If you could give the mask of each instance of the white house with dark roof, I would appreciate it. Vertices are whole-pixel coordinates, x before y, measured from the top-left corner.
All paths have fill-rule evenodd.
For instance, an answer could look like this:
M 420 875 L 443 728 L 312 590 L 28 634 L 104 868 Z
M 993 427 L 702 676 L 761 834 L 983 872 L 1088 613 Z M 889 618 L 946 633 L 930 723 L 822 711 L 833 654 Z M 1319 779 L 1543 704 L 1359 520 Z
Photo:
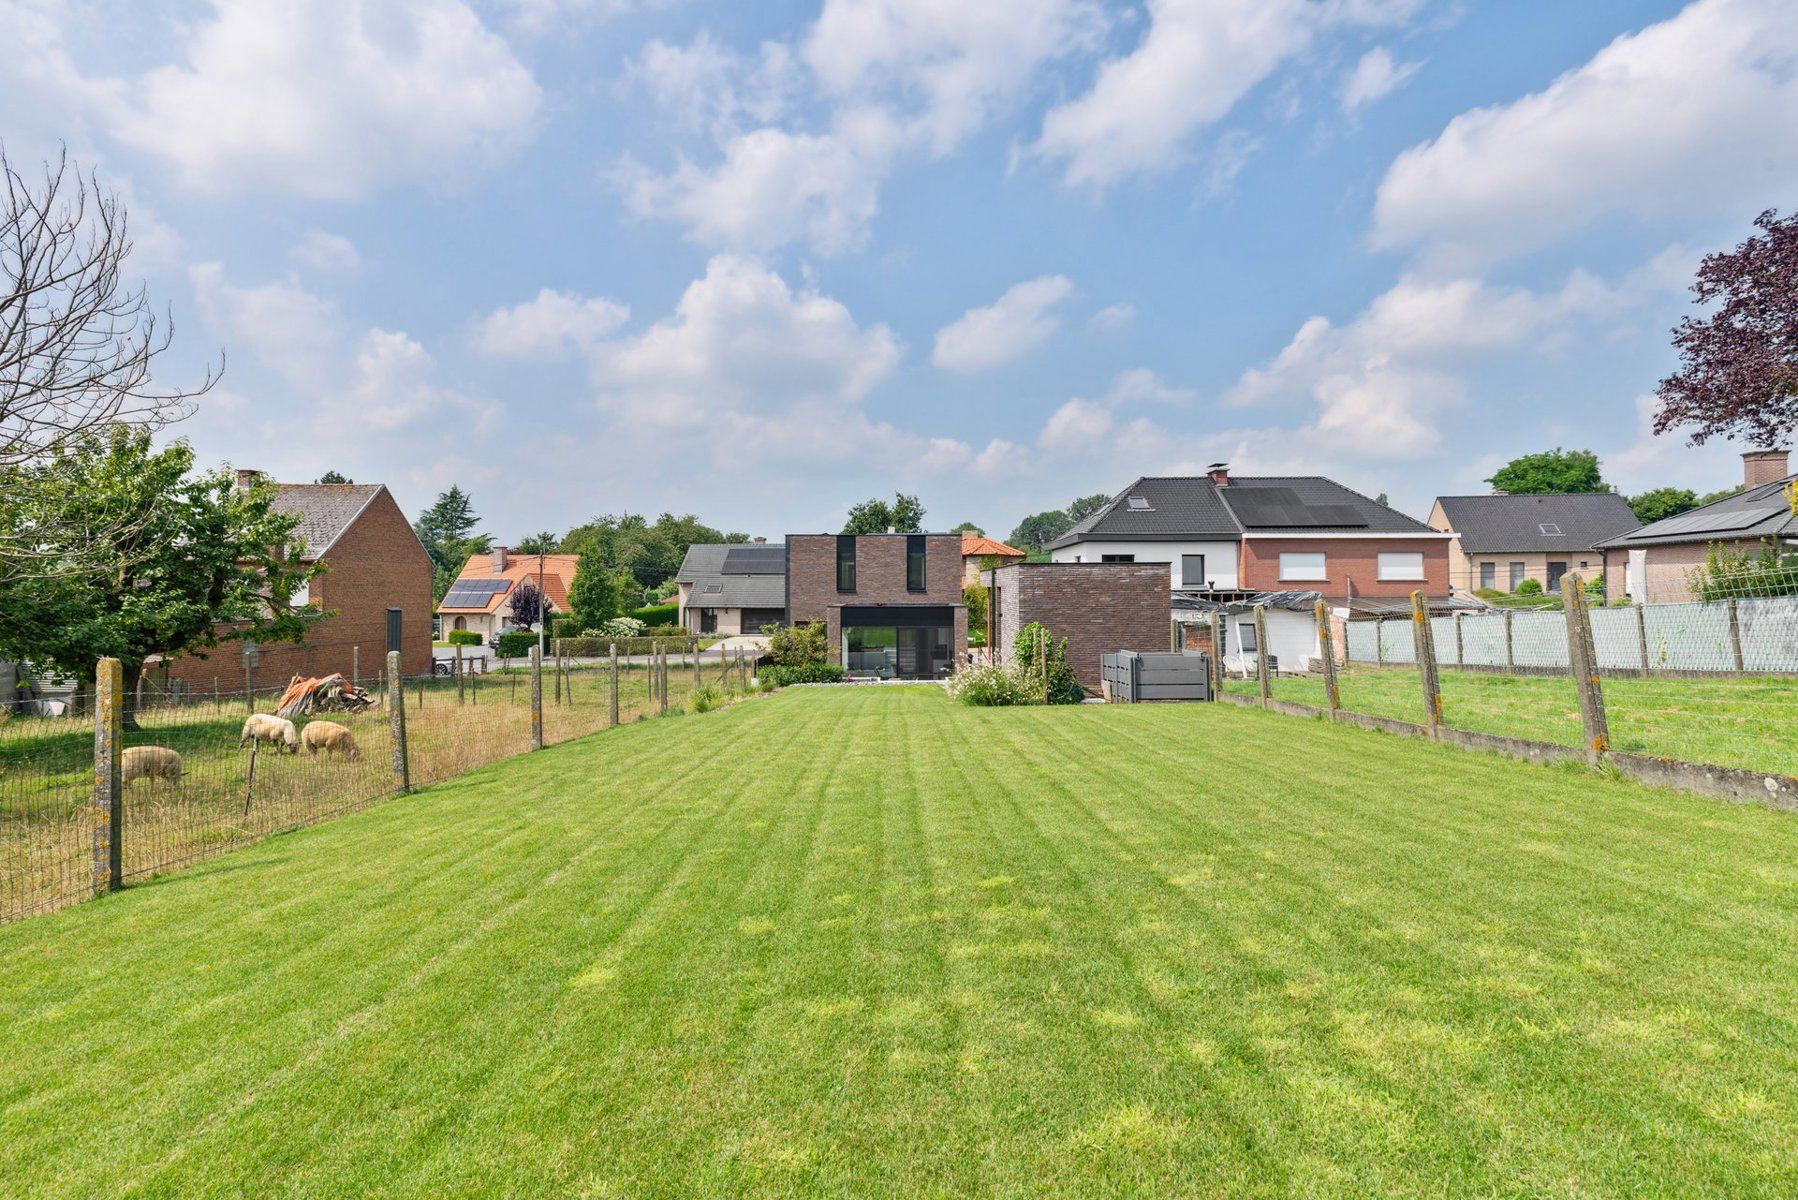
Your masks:
M 1588 580 L 1603 572 L 1603 554 L 1596 548 L 1605 541 L 1636 529 L 1640 524 L 1625 500 L 1615 493 L 1548 495 L 1515 495 L 1499 492 L 1485 495 L 1437 497 L 1427 523 L 1454 535 L 1450 553 L 1450 583 L 1455 589 L 1514 592 L 1527 579 L 1533 579 L 1549 593 L 1558 589 L 1565 574 Z
M 695 544 L 690 546 L 675 577 L 680 624 L 695 634 L 720 634 L 759 633 L 764 626 L 783 623 L 787 602 L 787 547 L 754 542 L 739 544 Z

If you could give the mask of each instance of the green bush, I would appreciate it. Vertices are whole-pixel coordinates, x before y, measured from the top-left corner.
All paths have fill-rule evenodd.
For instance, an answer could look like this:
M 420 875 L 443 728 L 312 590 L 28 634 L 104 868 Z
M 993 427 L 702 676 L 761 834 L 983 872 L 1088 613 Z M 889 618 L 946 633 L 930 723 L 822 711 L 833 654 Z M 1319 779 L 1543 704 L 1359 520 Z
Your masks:
M 756 674 L 757 679 L 765 686 L 778 688 L 795 684 L 818 683 L 841 683 L 845 673 L 843 667 L 833 664 L 815 663 L 798 665 L 770 665 L 759 668 Z
M 703 713 L 711 711 L 722 706 L 724 699 L 721 693 L 717 688 L 710 686 L 705 686 L 692 693 L 689 699 L 691 710 L 695 713 Z
M 502 633 L 497 637 L 496 650 L 503 657 L 528 657 L 531 648 L 537 644 L 538 634 L 525 630 L 516 630 Z
M 644 623 L 632 617 L 618 617 L 607 620 L 599 630 L 603 636 L 610 638 L 631 638 L 640 636 L 645 627 Z
M 645 606 L 631 611 L 626 615 L 641 622 L 647 627 L 674 625 L 678 622 L 678 603 L 669 603 Z
M 483 639 L 480 633 L 470 630 L 453 630 L 448 633 L 446 641 L 451 645 L 477 646 L 481 644 Z
M 1544 590 L 1540 582 L 1532 578 L 1526 578 L 1518 585 L 1513 594 L 1520 596 L 1541 596 Z
M 1014 639 L 1014 663 L 1019 674 L 1030 683 L 1039 699 L 1045 695 L 1049 704 L 1079 703 L 1085 695 L 1065 657 L 1066 639 L 1056 640 L 1051 632 L 1038 622 L 1032 622 L 1019 630 Z M 1039 653 L 1047 658 L 1046 668 L 1039 660 Z
M 762 631 L 770 640 L 767 655 L 775 665 L 787 667 L 800 667 L 825 664 L 827 657 L 826 627 L 824 622 L 816 621 L 788 627 L 766 625 Z
M 1016 706 L 1040 703 L 1040 692 L 1030 687 L 1024 676 L 1018 670 L 999 666 L 983 665 L 979 666 L 965 666 L 945 681 L 946 690 L 951 697 L 971 706 Z
M 659 638 L 664 640 L 677 639 L 685 639 L 693 636 L 688 630 L 678 624 L 663 624 L 659 625 L 647 626 L 639 633 L 638 637 Z

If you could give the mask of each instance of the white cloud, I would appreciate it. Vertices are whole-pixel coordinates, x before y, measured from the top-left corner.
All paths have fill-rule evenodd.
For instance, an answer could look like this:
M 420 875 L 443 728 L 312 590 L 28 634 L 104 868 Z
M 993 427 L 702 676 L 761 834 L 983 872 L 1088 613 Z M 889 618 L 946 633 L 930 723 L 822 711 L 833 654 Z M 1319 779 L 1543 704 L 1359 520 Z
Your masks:
M 937 333 L 932 356 L 933 364 L 948 371 L 969 372 L 991 369 L 1013 361 L 1046 341 L 1059 326 L 1059 318 L 1051 311 L 1073 294 L 1073 283 L 1062 275 L 1047 275 L 1016 284 L 991 305 L 973 308 Z
M 746 123 L 764 125 L 779 119 L 792 105 L 799 82 L 797 65 L 791 49 L 783 42 L 764 42 L 757 59 L 750 61 L 702 30 L 688 45 L 675 45 L 654 38 L 627 66 L 622 84 L 628 94 L 643 96 L 686 129 L 710 129 L 722 142 Z
M 1353 113 L 1365 105 L 1381 99 L 1406 83 L 1422 66 L 1421 62 L 1397 62 L 1385 47 L 1374 47 L 1363 56 L 1345 78 L 1341 94 L 1341 106 L 1345 112 Z
M 1546 245 L 1613 215 L 1650 219 L 1734 214 L 1746 219 L 1757 206 L 1743 197 L 1778 198 L 1798 190 L 1798 25 L 1788 0 L 1699 0 L 1671 19 L 1617 39 L 1582 66 L 1561 76 L 1547 88 L 1505 105 L 1476 109 L 1456 116 L 1434 140 L 1409 149 L 1391 165 L 1380 187 L 1374 213 L 1374 242 L 1381 247 L 1417 246 L 1447 264 L 1483 262 Z
M 246 351 L 291 381 L 302 383 L 317 378 L 322 366 L 336 354 L 342 336 L 341 319 L 334 305 L 293 283 L 274 282 L 246 287 L 229 282 L 220 263 L 206 262 L 190 268 L 188 275 L 201 316 L 207 327 L 225 338 L 227 356 Z
M 859 246 L 878 205 L 878 186 L 890 169 L 901 133 L 887 115 L 875 109 L 845 114 L 830 132 L 815 136 L 766 126 L 732 138 L 724 148 L 724 159 L 710 171 L 684 161 L 669 175 L 657 176 L 628 163 L 618 176 L 629 206 L 642 217 L 671 217 L 689 225 L 693 239 L 709 246 L 769 250 L 793 241 L 807 241 L 819 254 L 837 255 Z
M 1170 386 L 1153 370 L 1138 367 L 1122 371 L 1115 377 L 1102 402 L 1110 407 L 1145 403 L 1167 405 L 1181 405 L 1190 403 L 1198 396 L 1195 389 Z
M 1113 332 L 1127 327 L 1134 321 L 1136 314 L 1134 306 L 1128 303 L 1118 303 L 1099 309 L 1088 320 L 1087 324 L 1089 329 L 1102 332 Z
M 495 310 L 475 325 L 471 343 L 478 352 L 496 357 L 554 357 L 569 349 L 589 349 L 628 320 L 629 307 L 605 297 L 587 298 L 580 295 L 544 288 L 530 301 Z
M 1064 183 L 1105 187 L 1131 175 L 1165 170 L 1184 160 L 1188 143 L 1198 130 L 1222 120 L 1246 94 L 1282 64 L 1307 49 L 1320 30 L 1335 24 L 1396 24 L 1409 18 L 1419 5 L 1411 0 L 1382 3 L 1333 3 L 1328 0 L 1149 0 L 1150 28 L 1133 52 L 1105 63 L 1090 91 L 1046 114 L 1035 152 L 1065 162 Z
M 169 161 L 187 184 L 209 190 L 272 189 L 317 199 L 348 199 L 402 179 L 447 180 L 469 165 L 490 160 L 522 139 L 536 114 L 541 92 L 528 71 L 462 0 L 419 0 L 402 6 L 358 0 L 213 0 L 213 15 L 193 29 L 185 49 L 185 64 L 164 66 L 146 75 L 110 113 L 111 128 L 122 140 Z
M 356 347 L 348 386 L 341 393 L 323 398 L 323 408 L 337 416 L 337 424 L 362 436 L 369 430 L 391 435 L 410 427 L 433 424 L 477 434 L 492 432 L 498 409 L 434 382 L 435 362 L 419 343 L 405 333 L 374 328 L 365 333 Z
M 653 6 L 658 0 L 497 0 L 499 7 L 507 10 L 514 24 L 525 33 L 541 34 L 575 20 L 599 20 L 625 14 L 636 8 Z
M 360 255 L 353 243 L 346 237 L 313 229 L 289 251 L 290 257 L 299 264 L 323 272 L 346 272 L 356 270 L 361 264 Z

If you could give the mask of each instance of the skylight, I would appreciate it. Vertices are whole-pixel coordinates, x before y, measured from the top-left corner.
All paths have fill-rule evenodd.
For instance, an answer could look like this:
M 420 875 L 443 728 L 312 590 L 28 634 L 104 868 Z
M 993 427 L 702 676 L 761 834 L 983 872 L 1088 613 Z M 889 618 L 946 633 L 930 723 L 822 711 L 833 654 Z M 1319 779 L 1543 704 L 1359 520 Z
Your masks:
M 1151 506 L 1145 497 L 1139 496 L 1130 496 L 1127 500 L 1128 510 L 1135 511 L 1153 511 Z
M 1542 534 L 1548 536 L 1561 536 L 1562 532 L 1558 524 L 1552 523 L 1543 523 L 1539 527 Z

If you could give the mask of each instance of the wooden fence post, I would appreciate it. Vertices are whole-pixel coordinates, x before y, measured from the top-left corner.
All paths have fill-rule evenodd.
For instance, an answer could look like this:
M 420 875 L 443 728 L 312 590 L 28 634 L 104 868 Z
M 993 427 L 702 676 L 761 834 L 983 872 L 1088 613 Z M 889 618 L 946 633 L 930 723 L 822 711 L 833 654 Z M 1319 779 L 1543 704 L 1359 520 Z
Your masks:
M 553 700 L 555 704 L 560 705 L 562 701 L 562 664 L 561 639 L 556 639 L 552 645 Z
M 352 646 L 352 684 L 359 688 L 360 684 L 360 649 L 359 645 Z
M 1645 605 L 1639 603 L 1635 605 L 1641 677 L 1645 678 L 1649 677 L 1651 672 L 1647 638 L 1646 632 Z
M 689 643 L 694 691 L 699 690 L 702 684 L 698 641 L 695 637 Z
M 1328 717 L 1334 722 L 1341 707 L 1338 673 L 1334 650 L 1333 635 L 1328 605 L 1321 598 L 1315 602 L 1315 611 L 1324 677 Z
M 1727 606 L 1728 622 L 1734 669 L 1738 675 L 1744 673 L 1745 663 L 1742 645 L 1740 623 L 1737 597 L 1728 597 Z
M 409 764 L 403 682 L 399 651 L 389 651 L 386 658 L 387 702 L 390 726 L 390 739 L 392 743 L 392 767 L 395 786 L 402 794 L 410 791 Z
M 462 644 L 458 642 L 454 648 L 454 668 L 456 680 L 457 701 L 459 705 L 464 703 L 465 673 L 464 668 L 464 652 Z
M 1515 674 L 1513 611 L 1507 608 L 1503 613 L 1503 627 L 1505 658 L 1505 666 L 1507 674 Z
M 1572 576 L 1563 576 L 1561 587 L 1565 617 L 1570 672 L 1576 685 L 1588 760 L 1595 767 L 1609 750 L 1607 715 L 1599 679 L 1588 605 L 1583 587 Z
M 1265 622 L 1265 606 L 1257 604 L 1253 608 L 1253 619 L 1256 636 L 1256 654 L 1259 694 L 1262 706 L 1266 707 L 1271 695 L 1271 684 Z
M 1443 722 L 1443 708 L 1431 621 L 1423 592 L 1419 590 L 1412 593 L 1412 613 L 1415 653 L 1422 687 L 1427 726 L 1433 736 L 1438 736 Z
M 530 651 L 531 681 L 531 741 L 533 750 L 542 749 L 544 744 L 542 670 L 542 646 L 533 644 Z
M 610 686 L 609 709 L 609 727 L 616 727 L 619 722 L 619 668 L 617 647 L 615 642 L 610 644 Z
M 669 706 L 669 670 L 666 648 L 661 651 L 658 669 L 660 709 L 660 714 L 666 716 Z
M 1462 619 L 1466 614 L 1462 612 L 1456 612 L 1453 616 L 1453 625 L 1455 640 L 1455 665 L 1459 668 L 1465 668 L 1464 641 Z
M 91 810 L 92 830 L 92 884 L 95 895 L 116 889 L 122 885 L 122 851 L 123 829 L 122 790 L 123 678 L 121 662 L 115 658 L 102 658 L 97 665 L 95 684 L 94 769 Z
M 1226 620 L 1222 611 L 1213 613 L 1211 617 L 1212 635 L 1212 669 L 1214 694 L 1222 692 L 1225 678 L 1224 662 L 1225 656 Z

